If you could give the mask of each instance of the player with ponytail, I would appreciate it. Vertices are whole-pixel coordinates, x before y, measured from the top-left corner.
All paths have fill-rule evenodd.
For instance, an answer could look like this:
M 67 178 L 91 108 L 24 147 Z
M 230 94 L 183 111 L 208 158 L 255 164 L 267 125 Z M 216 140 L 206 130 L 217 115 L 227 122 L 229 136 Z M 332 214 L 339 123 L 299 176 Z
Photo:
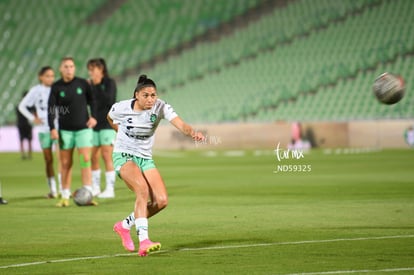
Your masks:
M 117 133 L 113 153 L 113 159 L 115 170 L 118 175 L 135 194 L 135 210 L 122 221 L 117 222 L 114 226 L 114 230 L 121 237 L 124 248 L 130 251 L 134 251 L 135 247 L 130 235 L 130 229 L 135 225 L 139 241 L 138 255 L 144 256 L 153 251 L 161 249 L 161 243 L 150 241 L 148 233 L 148 219 L 166 207 L 168 202 L 167 191 L 163 180 L 152 158 L 152 149 L 154 141 L 154 134 L 161 120 L 166 119 L 181 132 L 196 141 L 200 141 L 204 139 L 202 132 L 197 132 L 180 118 L 169 104 L 158 98 L 155 82 L 145 75 L 141 75 L 134 90 L 132 99 L 121 101 L 113 105 L 108 115 L 108 120 Z

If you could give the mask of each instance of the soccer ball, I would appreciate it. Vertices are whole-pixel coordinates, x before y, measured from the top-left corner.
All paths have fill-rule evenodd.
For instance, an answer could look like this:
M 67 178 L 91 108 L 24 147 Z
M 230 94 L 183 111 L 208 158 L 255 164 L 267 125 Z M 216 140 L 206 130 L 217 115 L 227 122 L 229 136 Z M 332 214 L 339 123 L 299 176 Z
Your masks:
M 86 187 L 81 187 L 75 191 L 73 195 L 73 199 L 76 205 L 80 206 L 84 206 L 91 205 L 92 199 L 93 201 L 93 196 L 92 192 L 85 188 Z
M 386 72 L 380 75 L 375 81 L 373 85 L 373 91 L 375 96 L 381 103 L 389 105 L 394 104 L 400 101 L 403 98 L 405 90 L 404 81 L 402 77 Z

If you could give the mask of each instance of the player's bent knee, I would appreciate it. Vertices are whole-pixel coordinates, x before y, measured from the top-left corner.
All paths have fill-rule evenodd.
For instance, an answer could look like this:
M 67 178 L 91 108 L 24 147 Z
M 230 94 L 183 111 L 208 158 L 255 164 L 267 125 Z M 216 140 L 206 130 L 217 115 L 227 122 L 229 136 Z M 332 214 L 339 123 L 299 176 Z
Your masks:
M 167 207 L 168 203 L 168 199 L 167 196 L 158 196 L 156 200 L 156 204 L 159 209 L 163 209 L 163 208 Z

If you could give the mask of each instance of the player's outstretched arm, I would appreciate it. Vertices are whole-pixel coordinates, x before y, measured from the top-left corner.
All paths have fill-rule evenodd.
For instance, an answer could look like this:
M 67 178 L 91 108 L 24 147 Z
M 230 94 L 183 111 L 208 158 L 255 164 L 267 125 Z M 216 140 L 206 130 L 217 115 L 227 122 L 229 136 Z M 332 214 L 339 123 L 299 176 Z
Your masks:
M 195 131 L 194 130 L 191 126 L 184 122 L 181 118 L 177 116 L 177 117 L 171 120 L 170 123 L 175 126 L 178 130 L 184 134 L 184 135 L 192 137 L 192 139 L 196 141 L 200 141 L 204 140 L 204 136 L 201 132 Z

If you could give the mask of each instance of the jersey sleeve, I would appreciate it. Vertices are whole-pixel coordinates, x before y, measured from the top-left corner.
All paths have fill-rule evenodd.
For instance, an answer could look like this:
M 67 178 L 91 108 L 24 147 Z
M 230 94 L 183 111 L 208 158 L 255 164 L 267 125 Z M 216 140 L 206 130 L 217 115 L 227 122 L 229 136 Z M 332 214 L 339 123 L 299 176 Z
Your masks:
M 120 113 L 121 108 L 120 103 L 117 103 L 113 104 L 108 114 L 108 116 L 112 119 L 114 124 L 120 124 L 121 122 L 121 111 Z
M 21 101 L 18 106 L 18 109 L 20 113 L 30 121 L 32 122 L 35 118 L 34 115 L 27 109 L 32 106 L 35 105 L 36 100 L 36 96 L 35 94 L 36 92 L 32 87 L 26 95 Z
M 163 110 L 163 117 L 169 121 L 170 121 L 177 117 L 178 116 L 171 105 L 165 102 L 164 101 Z

